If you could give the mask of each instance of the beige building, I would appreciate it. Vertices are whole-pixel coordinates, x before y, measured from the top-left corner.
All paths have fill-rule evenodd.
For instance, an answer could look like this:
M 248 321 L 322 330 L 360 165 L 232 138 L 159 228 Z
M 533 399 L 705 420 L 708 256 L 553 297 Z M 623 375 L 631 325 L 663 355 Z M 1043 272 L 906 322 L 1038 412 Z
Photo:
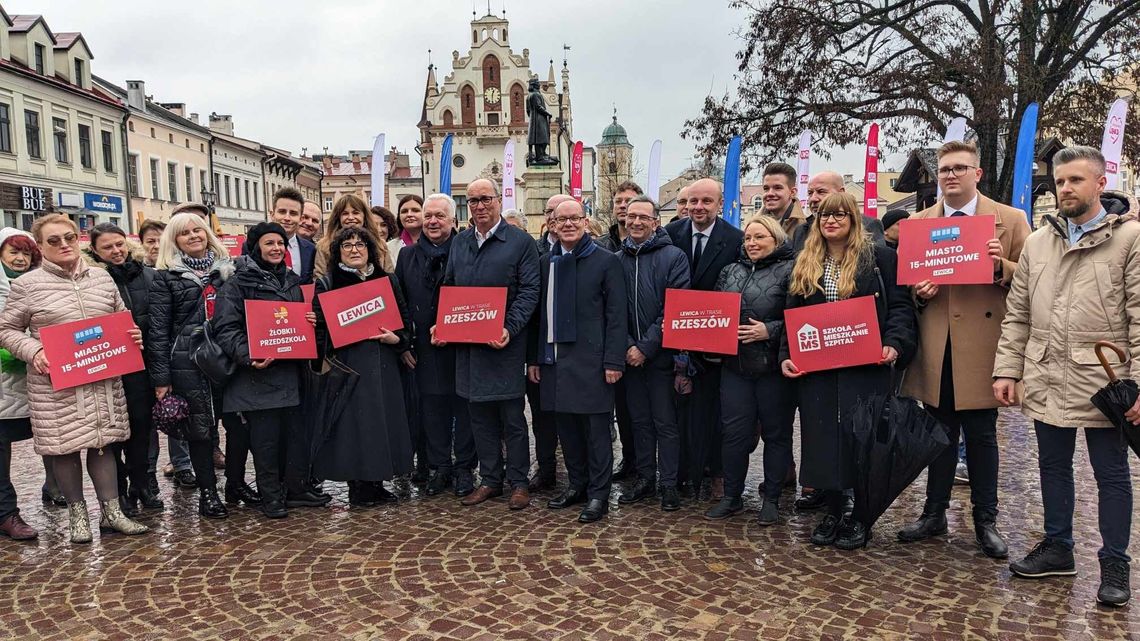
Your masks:
M 232 117 L 211 112 L 208 121 L 212 135 L 212 171 L 215 211 L 218 224 L 226 234 L 242 234 L 250 227 L 266 220 L 266 199 L 264 193 L 263 167 L 265 158 L 259 143 L 235 136 Z
M 29 229 L 36 216 L 55 209 L 69 215 L 84 231 L 101 222 L 129 225 L 126 197 L 122 129 L 127 112 L 116 100 L 93 85 L 91 71 L 92 54 L 82 34 L 75 32 L 53 32 L 41 15 L 9 15 L 0 6 L 0 209 L 4 225 Z
M 358 195 L 370 205 L 372 196 L 372 156 L 370 152 L 360 151 L 350 151 L 348 155 L 338 156 L 328 154 L 316 156 L 313 160 L 319 162 L 323 177 L 321 183 L 322 194 L 321 198 L 322 208 L 326 214 L 331 212 L 335 203 L 341 196 L 351 193 Z M 424 184 L 420 167 L 412 165 L 409 155 L 392 146 L 385 159 L 385 206 L 394 212 L 399 201 L 404 195 L 424 195 Z

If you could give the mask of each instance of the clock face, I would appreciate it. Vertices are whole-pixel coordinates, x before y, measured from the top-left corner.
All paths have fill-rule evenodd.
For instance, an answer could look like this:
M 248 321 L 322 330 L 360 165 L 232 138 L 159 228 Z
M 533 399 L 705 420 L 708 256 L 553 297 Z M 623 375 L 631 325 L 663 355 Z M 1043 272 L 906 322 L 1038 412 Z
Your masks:
M 495 104 L 499 103 L 501 95 L 499 89 L 494 87 L 488 87 L 484 93 L 485 101 L 490 104 Z

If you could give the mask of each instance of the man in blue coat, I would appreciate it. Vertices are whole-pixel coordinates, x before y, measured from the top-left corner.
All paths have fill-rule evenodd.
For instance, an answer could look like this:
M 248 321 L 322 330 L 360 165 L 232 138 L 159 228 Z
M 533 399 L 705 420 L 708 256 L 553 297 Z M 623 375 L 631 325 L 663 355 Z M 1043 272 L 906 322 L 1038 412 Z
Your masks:
M 528 506 L 529 441 L 524 413 L 527 326 L 537 306 L 540 293 L 539 259 L 534 240 L 525 232 L 505 222 L 501 216 L 501 202 L 497 184 L 481 178 L 467 187 L 467 201 L 473 224 L 454 239 L 443 282 L 447 286 L 507 287 L 505 322 L 502 339 L 485 344 L 456 344 L 456 393 L 468 401 L 471 428 L 479 461 L 481 486 L 462 500 L 463 505 L 471 506 L 502 495 L 504 482 L 502 444 L 506 442 L 506 481 L 512 488 L 508 507 L 517 510 Z

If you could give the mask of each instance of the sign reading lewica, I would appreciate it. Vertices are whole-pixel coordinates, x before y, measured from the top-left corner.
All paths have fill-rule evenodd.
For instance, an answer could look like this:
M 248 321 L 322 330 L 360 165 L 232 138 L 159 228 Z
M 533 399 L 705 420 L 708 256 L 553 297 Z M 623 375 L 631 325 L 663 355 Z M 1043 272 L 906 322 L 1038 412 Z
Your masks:
M 50 364 L 49 373 L 53 388 L 57 391 L 103 380 L 143 370 L 144 364 L 141 351 L 128 333 L 136 325 L 129 310 L 79 321 L 69 322 L 42 328 L 40 332 L 40 338 L 46 358 Z
M 878 363 L 882 360 L 882 347 L 874 296 L 864 296 L 835 302 L 785 309 L 785 324 L 790 350 L 790 358 L 799 371 L 812 372 Z
M 903 220 L 899 223 L 898 284 L 914 285 L 929 279 L 933 284 L 992 284 L 994 280 L 994 262 L 988 255 L 988 242 L 995 237 L 995 217 L 986 215 Z
M 311 310 L 311 304 L 306 302 L 291 302 L 246 300 L 245 305 L 247 336 L 249 352 L 251 360 L 280 359 L 316 359 L 317 351 L 314 326 L 304 317 L 306 313 Z
M 716 292 L 676 289 L 666 289 L 663 325 L 663 348 L 732 355 L 738 354 L 738 329 L 740 313 L 740 294 L 731 292 Z
M 440 289 L 438 310 L 435 328 L 435 339 L 446 342 L 469 343 L 485 343 L 501 340 L 504 326 L 507 291 L 506 287 L 461 287 L 445 286 Z
M 384 329 L 395 331 L 404 327 L 392 288 L 390 278 L 384 277 L 348 287 L 339 288 L 319 294 L 318 298 L 334 347 L 340 347 L 374 337 Z

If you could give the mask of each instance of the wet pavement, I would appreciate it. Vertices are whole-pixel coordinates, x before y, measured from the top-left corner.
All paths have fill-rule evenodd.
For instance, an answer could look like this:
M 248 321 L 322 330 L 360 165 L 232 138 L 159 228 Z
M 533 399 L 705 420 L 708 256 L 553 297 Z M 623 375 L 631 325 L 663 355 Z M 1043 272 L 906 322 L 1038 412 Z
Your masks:
M 1094 604 L 1098 582 L 1095 486 L 1082 442 L 1077 451 L 1077 577 L 1034 582 L 1012 579 L 1005 563 L 984 558 L 974 545 L 966 487 L 955 488 L 949 536 L 906 546 L 895 541 L 895 530 L 921 510 L 923 476 L 875 526 L 875 538 L 866 550 L 851 552 L 813 547 L 806 541 L 818 515 L 794 513 L 786 493 L 779 526 L 761 527 L 755 523 L 760 452 L 753 455 L 746 513 L 728 521 L 709 522 L 700 517 L 708 501 L 666 514 L 654 502 L 618 507 L 616 485 L 610 513 L 600 524 L 578 525 L 575 512 L 545 510 L 546 493 L 523 512 L 509 512 L 503 499 L 466 509 L 450 494 L 428 498 L 404 483 L 395 484 L 402 503 L 389 508 L 349 509 L 343 484 L 329 484 L 337 497 L 329 508 L 293 510 L 286 520 L 269 522 L 248 508 L 232 509 L 228 521 L 202 521 L 196 515 L 196 493 L 159 478 L 167 511 L 144 516 L 153 533 L 137 537 L 100 534 L 90 546 L 69 545 L 65 510 L 39 504 L 42 468 L 28 441 L 14 445 L 14 471 L 24 517 L 42 533 L 37 542 L 0 541 L 0 638 L 59 640 L 130 639 L 455 639 L 465 641 L 508 639 L 648 639 L 1140 639 L 1140 609 L 1107 610 Z M 1041 513 L 1034 444 L 1028 423 L 1018 414 L 1003 411 L 1000 435 L 1002 459 L 1000 528 L 1008 538 L 1012 555 L 1021 556 L 1041 537 Z

